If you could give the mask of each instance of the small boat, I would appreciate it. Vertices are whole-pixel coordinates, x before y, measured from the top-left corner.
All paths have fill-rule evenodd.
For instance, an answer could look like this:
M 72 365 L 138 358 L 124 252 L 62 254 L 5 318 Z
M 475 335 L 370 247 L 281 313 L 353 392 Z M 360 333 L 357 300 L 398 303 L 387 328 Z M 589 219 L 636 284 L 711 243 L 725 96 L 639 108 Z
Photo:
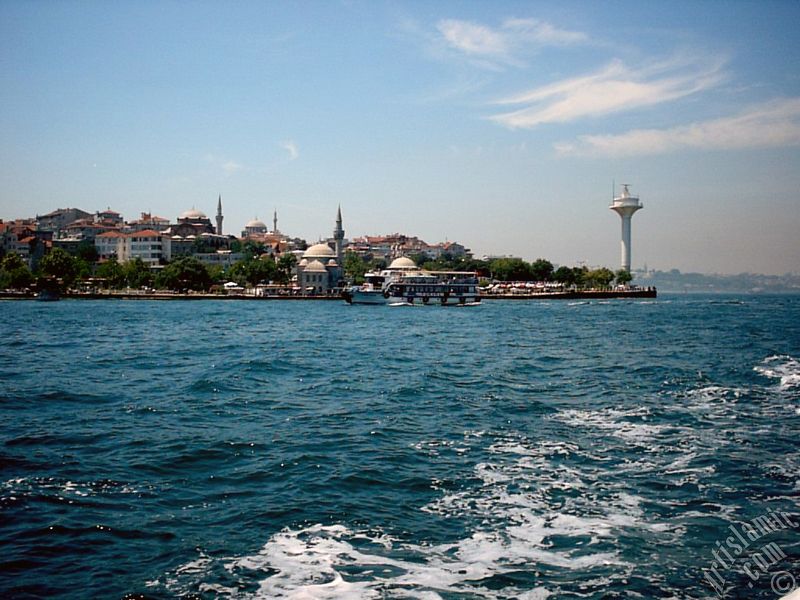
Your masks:
M 363 284 L 346 288 L 341 295 L 349 304 L 400 305 L 473 305 L 480 302 L 477 276 L 474 272 L 456 271 L 423 271 L 409 258 L 401 257 L 394 260 L 388 268 L 382 271 L 367 273 Z

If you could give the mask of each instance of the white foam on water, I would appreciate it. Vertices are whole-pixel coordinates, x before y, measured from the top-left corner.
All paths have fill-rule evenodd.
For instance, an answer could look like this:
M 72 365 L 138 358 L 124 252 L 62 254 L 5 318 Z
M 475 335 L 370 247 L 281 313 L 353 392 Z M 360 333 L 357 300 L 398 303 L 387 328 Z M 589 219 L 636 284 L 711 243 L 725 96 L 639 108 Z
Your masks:
M 622 559 L 617 541 L 621 533 L 634 531 L 667 532 L 666 524 L 649 522 L 640 506 L 642 499 L 622 489 L 609 491 L 601 503 L 583 491 L 596 478 L 596 466 L 583 473 L 579 467 L 563 463 L 565 457 L 583 452 L 571 442 L 533 442 L 521 436 L 509 435 L 488 446 L 489 459 L 476 465 L 473 473 L 478 482 L 460 490 L 446 492 L 420 510 L 467 524 L 472 530 L 462 538 L 438 545 L 408 543 L 374 531 L 358 531 L 340 524 L 287 529 L 273 535 L 256 554 L 216 559 L 210 565 L 202 556 L 163 578 L 165 586 L 174 593 L 189 593 L 200 587 L 220 597 L 277 598 L 307 599 L 396 598 L 436 599 L 455 594 L 488 598 L 524 598 L 542 600 L 557 592 L 542 586 L 521 590 L 510 583 L 498 590 L 482 583 L 493 576 L 524 571 L 538 578 L 540 570 L 556 568 L 582 573 L 610 569 L 619 576 L 628 576 L 636 566 Z M 259 582 L 257 592 L 247 593 L 215 583 L 213 589 L 204 587 L 204 580 L 215 581 L 214 568 L 224 568 L 233 577 Z M 458 448 L 455 444 L 430 440 L 417 444 L 421 451 Z M 566 493 L 566 497 L 553 501 L 553 493 Z M 205 576 L 195 570 L 206 569 Z
M 618 438 L 629 443 L 647 445 L 657 439 L 660 433 L 672 428 L 664 425 L 649 424 L 645 422 L 650 416 L 649 410 L 644 407 L 629 409 L 606 408 L 597 410 L 590 410 L 568 409 L 560 411 L 551 417 L 568 425 L 577 427 L 592 428 Z
M 0 483 L 0 494 L 12 494 L 19 497 L 29 497 L 39 495 L 52 495 L 62 498 L 76 498 L 106 495 L 135 494 L 142 493 L 139 489 L 123 483 L 105 480 L 77 482 L 50 477 L 21 477 L 10 479 Z
M 235 588 L 218 584 L 199 583 L 200 592 L 213 592 L 217 597 L 311 599 L 316 600 L 390 598 L 417 598 L 423 600 L 441 599 L 443 594 L 477 594 L 486 598 L 527 598 L 531 600 L 545 600 L 551 593 L 545 588 L 490 590 L 476 582 L 493 575 L 519 569 L 537 556 L 535 551 L 510 556 L 502 542 L 493 533 L 478 533 L 455 544 L 428 546 L 401 543 L 384 535 L 355 532 L 342 525 L 317 525 L 295 530 L 287 529 L 273 536 L 257 554 L 220 559 L 224 567 L 232 576 L 248 571 L 260 580 L 256 592 L 245 593 Z M 210 573 L 211 566 L 204 556 L 176 570 L 164 583 L 172 592 L 187 593 L 191 583 L 184 580 L 188 574 L 199 575 L 198 568 Z M 575 569 L 583 566 L 584 561 L 572 561 Z M 572 564 L 565 558 L 565 564 Z
M 761 364 L 754 367 L 755 371 L 767 377 L 780 380 L 778 386 L 781 391 L 791 390 L 800 386 L 800 360 L 788 355 L 774 355 L 764 359 Z
M 724 411 L 728 411 L 730 407 L 735 406 L 744 392 L 743 388 L 732 388 L 714 385 L 712 385 L 688 391 L 685 396 L 689 399 L 688 408 L 693 412 L 707 412 L 718 413 Z M 731 414 L 730 417 L 735 419 L 735 414 Z

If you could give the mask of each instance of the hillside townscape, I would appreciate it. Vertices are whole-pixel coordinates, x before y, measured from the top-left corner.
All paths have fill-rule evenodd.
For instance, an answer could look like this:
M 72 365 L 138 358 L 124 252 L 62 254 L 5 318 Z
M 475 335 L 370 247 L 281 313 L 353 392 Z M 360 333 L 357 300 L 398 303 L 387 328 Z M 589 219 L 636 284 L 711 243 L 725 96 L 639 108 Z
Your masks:
M 346 283 L 360 283 L 367 271 L 384 269 L 396 258 L 407 257 L 426 270 L 474 271 L 490 291 L 509 293 L 529 293 L 555 289 L 604 289 L 614 284 L 626 287 L 631 281 L 630 273 L 622 269 L 615 272 L 606 267 L 557 266 L 542 257 L 530 263 L 518 257 L 474 257 L 470 249 L 456 242 L 429 244 L 415 236 L 400 234 L 346 238 L 339 209 L 331 237 L 312 244 L 279 231 L 276 211 L 271 227 L 259 220 L 249 221 L 239 235 L 224 234 L 222 200 L 218 198 L 215 222 L 194 207 L 173 220 L 143 212 L 138 219 L 127 221 L 119 213 L 109 209 L 92 213 L 76 208 L 66 208 L 29 218 L 0 222 L 2 261 L 0 265 L 0 289 L 26 290 L 46 285 L 75 290 L 115 289 L 193 291 L 206 292 L 328 296 L 337 294 Z

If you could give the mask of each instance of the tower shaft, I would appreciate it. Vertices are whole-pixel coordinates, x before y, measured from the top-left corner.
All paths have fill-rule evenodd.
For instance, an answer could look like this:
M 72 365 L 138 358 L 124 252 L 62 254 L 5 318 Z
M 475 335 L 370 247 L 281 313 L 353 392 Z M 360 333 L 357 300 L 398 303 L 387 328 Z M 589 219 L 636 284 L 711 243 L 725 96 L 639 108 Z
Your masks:
M 343 244 L 345 232 L 344 232 L 342 224 L 341 208 L 339 206 L 337 213 L 336 226 L 333 232 L 333 236 L 335 247 L 335 251 L 338 262 L 341 266 L 343 257 Z
M 216 219 L 216 235 L 222 235 L 223 223 L 223 218 L 221 200 L 221 194 L 218 199 L 218 203 Z
M 621 231 L 621 267 L 623 270 L 630 271 L 631 265 L 631 220 L 632 215 L 621 215 L 622 228 Z

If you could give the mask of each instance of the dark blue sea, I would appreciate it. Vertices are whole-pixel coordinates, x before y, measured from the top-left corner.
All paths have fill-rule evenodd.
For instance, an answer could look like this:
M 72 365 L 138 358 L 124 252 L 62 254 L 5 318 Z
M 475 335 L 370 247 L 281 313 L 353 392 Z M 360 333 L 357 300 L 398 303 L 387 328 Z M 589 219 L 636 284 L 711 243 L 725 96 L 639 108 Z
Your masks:
M 800 296 L 663 295 L 651 301 L 487 301 L 476 307 L 371 307 L 332 302 L 230 301 L 0 301 L 0 598 L 363 598 L 434 599 L 779 598 L 800 581 Z

